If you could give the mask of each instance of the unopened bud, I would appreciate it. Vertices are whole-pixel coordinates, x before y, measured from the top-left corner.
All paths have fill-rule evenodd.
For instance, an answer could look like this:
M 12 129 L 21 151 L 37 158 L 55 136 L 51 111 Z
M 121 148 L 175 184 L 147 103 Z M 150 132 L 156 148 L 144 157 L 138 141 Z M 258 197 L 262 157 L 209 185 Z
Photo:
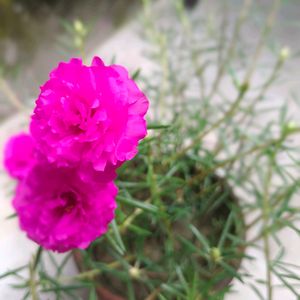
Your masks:
M 283 47 L 280 51 L 279 55 L 281 60 L 283 61 L 287 60 L 290 56 L 290 49 L 287 47 Z
M 141 272 L 139 268 L 135 267 L 131 267 L 129 270 L 129 273 L 131 277 L 136 279 L 140 278 Z
M 212 261 L 215 261 L 213 262 L 218 263 L 222 261 L 222 257 L 221 252 L 219 248 L 213 247 L 212 249 L 211 247 L 210 254 Z
M 295 121 L 292 121 L 288 122 L 285 126 L 286 133 L 287 132 L 292 132 L 300 127 L 299 126 Z
M 81 36 L 85 36 L 87 31 L 84 25 L 81 21 L 77 19 L 78 20 L 75 20 L 73 25 L 76 32 Z

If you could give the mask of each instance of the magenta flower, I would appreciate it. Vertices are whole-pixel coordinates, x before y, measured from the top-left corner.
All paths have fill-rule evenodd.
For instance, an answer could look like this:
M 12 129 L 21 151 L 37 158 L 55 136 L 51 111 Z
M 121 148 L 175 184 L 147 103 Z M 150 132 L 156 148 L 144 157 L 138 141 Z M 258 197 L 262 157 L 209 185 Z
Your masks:
M 49 165 L 40 164 L 33 167 L 25 179 L 20 181 L 17 187 L 16 194 L 13 200 L 13 205 L 18 215 L 21 229 L 27 233 L 28 237 L 45 248 L 60 252 L 64 252 L 74 248 L 86 248 L 94 240 L 106 232 L 108 228 L 108 224 L 112 221 L 116 207 L 115 197 L 117 193 L 117 189 L 113 182 L 104 183 L 90 179 L 100 179 L 93 175 L 94 170 L 90 168 L 91 175 L 88 182 L 79 177 L 79 172 L 72 168 L 59 168 Z
M 25 177 L 35 162 L 33 141 L 31 136 L 25 133 L 21 133 L 11 137 L 8 141 L 5 147 L 4 154 L 4 165 L 10 176 L 17 179 L 21 179 Z
M 108 224 L 112 221 L 116 207 L 117 188 L 113 182 L 116 176 L 116 170 L 124 161 L 132 159 L 136 155 L 138 142 L 147 135 L 145 116 L 149 104 L 147 99 L 122 66 L 105 66 L 99 57 L 94 57 L 91 67 L 83 65 L 80 59 L 73 59 L 67 63 L 60 63 L 57 68 L 50 73 L 50 79 L 42 86 L 30 124 L 30 134 L 20 134 L 11 138 L 6 146 L 4 164 L 10 174 L 19 180 L 13 201 L 13 205 L 18 215 L 21 229 L 25 231 L 30 239 L 47 249 L 63 252 L 76 248 L 86 248 L 94 240 L 108 230 Z
M 125 161 L 133 158 L 136 154 L 139 140 L 145 137 L 147 132 L 144 116 L 148 108 L 148 100 L 129 76 L 127 71 L 123 67 L 114 65 L 105 66 L 99 57 L 94 57 L 91 67 L 83 65 L 80 59 L 73 59 L 67 63 L 60 63 L 57 68 L 50 73 L 50 78 L 41 88 L 41 92 L 36 102 L 36 107 L 33 114 L 30 129 L 37 146 L 37 150 L 45 156 L 49 162 L 54 162 L 59 166 L 67 166 L 74 167 L 83 161 L 87 163 L 91 163 L 95 170 L 102 171 L 109 165 L 117 167 Z

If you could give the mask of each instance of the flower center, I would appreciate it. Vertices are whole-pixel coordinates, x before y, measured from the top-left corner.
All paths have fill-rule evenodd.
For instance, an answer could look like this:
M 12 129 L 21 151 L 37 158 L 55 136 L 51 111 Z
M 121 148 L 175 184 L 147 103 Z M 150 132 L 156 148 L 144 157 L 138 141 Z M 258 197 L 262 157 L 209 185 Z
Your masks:
M 76 205 L 78 201 L 77 200 L 77 196 L 75 192 L 71 191 L 66 191 L 61 193 L 60 198 L 65 201 L 64 208 L 63 207 L 64 212 L 68 213 L 72 211 L 72 210 Z

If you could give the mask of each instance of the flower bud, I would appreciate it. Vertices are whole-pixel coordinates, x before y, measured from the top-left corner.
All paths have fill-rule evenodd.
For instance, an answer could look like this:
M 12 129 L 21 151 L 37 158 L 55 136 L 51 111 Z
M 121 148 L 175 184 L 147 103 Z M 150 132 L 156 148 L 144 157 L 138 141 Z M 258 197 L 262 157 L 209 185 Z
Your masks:
M 218 263 L 222 261 L 222 257 L 220 249 L 216 247 L 212 247 L 214 248 L 211 248 L 210 253 L 211 258 L 213 262 Z
M 290 132 L 292 132 L 298 128 L 299 128 L 299 125 L 294 121 L 289 121 L 285 126 L 285 131 L 289 133 Z
M 73 24 L 75 30 L 77 34 L 81 35 L 79 36 L 85 36 L 87 32 L 87 31 L 84 25 L 80 20 L 76 19 Z
M 279 57 L 280 55 L 280 60 L 283 61 L 287 60 L 290 56 L 290 49 L 288 47 L 284 47 L 280 50 Z
M 141 272 L 139 268 L 135 267 L 131 267 L 129 270 L 129 273 L 132 278 L 136 279 L 140 278 Z

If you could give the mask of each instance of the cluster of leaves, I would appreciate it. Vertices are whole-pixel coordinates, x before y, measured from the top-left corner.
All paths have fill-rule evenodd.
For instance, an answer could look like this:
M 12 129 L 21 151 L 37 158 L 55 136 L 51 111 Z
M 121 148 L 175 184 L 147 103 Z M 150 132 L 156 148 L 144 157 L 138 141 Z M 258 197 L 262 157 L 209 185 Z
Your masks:
M 116 219 L 112 222 L 110 232 L 97 240 L 85 251 L 74 251 L 75 259 L 81 267 L 81 273 L 74 278 L 63 277 L 62 271 L 70 255 L 59 265 L 49 251 L 41 257 L 41 249 L 29 267 L 31 281 L 19 274 L 28 265 L 3 275 L 16 275 L 22 283 L 14 286 L 20 288 L 27 288 L 24 298 L 30 298 L 34 289 L 38 293 L 55 293 L 58 300 L 68 296 L 75 299 L 81 298 L 75 295 L 76 290 L 85 287 L 90 289 L 90 297 L 94 297 L 96 291 L 105 298 L 112 294 L 121 296 L 125 299 L 151 299 L 157 297 L 164 299 L 200 299 L 199 290 L 204 299 L 221 299 L 228 289 L 228 284 L 234 276 L 240 276 L 235 272 L 243 256 L 245 226 L 237 200 L 226 181 L 212 172 L 201 179 L 197 177 L 202 174 L 202 162 L 194 155 L 187 155 L 175 161 L 169 158 L 175 153 L 170 140 L 176 129 L 172 126 L 153 126 L 157 132 L 141 143 L 138 157 L 120 168 L 117 184 L 120 190 L 117 200 L 118 206 Z M 57 271 L 53 274 L 49 274 L 49 259 Z
M 286 245 L 280 242 L 280 231 L 284 230 L 290 235 L 292 230 L 298 235 L 299 208 L 295 200 L 299 193 L 299 146 L 295 142 L 294 136 L 299 133 L 299 124 L 293 121 L 293 113 L 290 108 L 295 106 L 299 110 L 299 99 L 295 96 L 279 101 L 277 95 L 272 94 L 272 88 L 281 84 L 284 64 L 290 53 L 288 48 L 281 48 L 269 42 L 276 15 L 280 6 L 280 1 L 273 1 L 268 14 L 263 16 L 263 23 L 256 28 L 250 17 L 255 9 L 256 1 L 245 0 L 233 25 L 228 20 L 228 3 L 224 0 L 221 6 L 223 17 L 218 24 L 212 22 L 206 6 L 206 16 L 200 19 L 198 15 L 189 17 L 185 14 L 180 1 L 175 2 L 180 25 L 166 33 L 166 22 L 159 24 L 153 21 L 149 4 L 146 0 L 146 12 L 149 16 L 147 26 L 150 39 L 156 46 L 154 57 L 159 60 L 162 71 L 158 71 L 155 77 L 161 83 L 160 96 L 157 106 L 176 113 L 176 119 L 182 125 L 176 131 L 177 146 L 173 158 L 177 159 L 187 154 L 197 157 L 201 161 L 202 175 L 197 177 L 202 179 L 214 172 L 220 172 L 242 196 L 241 207 L 247 223 L 246 227 L 250 232 L 253 227 L 256 235 L 246 242 L 248 248 L 258 248 L 264 253 L 266 273 L 265 278 L 254 278 L 253 289 L 259 299 L 273 299 L 275 287 L 275 279 L 294 296 L 299 297 L 298 283 L 300 279 L 296 272 L 299 266 L 292 266 L 285 262 Z M 247 276 L 256 276 L 249 270 L 239 270 L 236 276 L 247 280 Z M 246 28 L 250 21 L 251 30 L 256 32 L 256 39 L 252 40 Z M 273 63 L 264 65 L 264 57 L 266 53 L 273 58 Z M 276 242 L 278 251 L 271 253 L 270 244 Z M 166 95 L 172 98 L 171 105 L 166 105 Z M 155 86 L 148 86 L 155 94 Z M 200 28 L 208 28 L 205 33 Z M 260 287 L 262 282 L 266 289 Z M 203 297 L 200 287 L 199 294 Z
M 162 299 L 197 299 L 200 289 L 204 298 L 217 297 L 224 294 L 228 283 L 235 274 L 235 269 L 243 255 L 243 227 L 241 212 L 238 208 L 235 198 L 229 186 L 218 177 L 212 174 L 199 181 L 193 179 L 201 173 L 201 164 L 197 159 L 186 156 L 175 161 L 167 161 L 174 151 L 170 148 L 168 136 L 173 135 L 173 129 L 169 128 L 151 141 L 147 140 L 142 143 L 139 156 L 120 170 L 118 183 L 120 190 L 118 197 L 119 208 L 116 220 L 112 225 L 112 231 L 101 239 L 97 240 L 84 255 L 84 266 L 89 269 L 97 269 L 102 271 L 97 281 L 101 284 L 100 293 L 107 289 L 113 291 L 126 299 L 144 299 L 158 296 Z

